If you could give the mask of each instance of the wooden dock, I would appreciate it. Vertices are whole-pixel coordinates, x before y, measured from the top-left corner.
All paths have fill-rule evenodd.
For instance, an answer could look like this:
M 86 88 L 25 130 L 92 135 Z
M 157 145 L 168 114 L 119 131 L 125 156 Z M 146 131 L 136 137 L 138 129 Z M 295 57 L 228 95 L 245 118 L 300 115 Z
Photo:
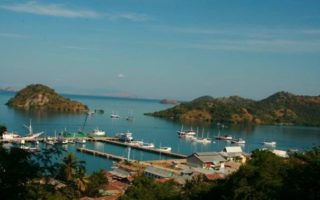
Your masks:
M 130 160 L 132 159 L 128 160 L 127 158 L 120 156 L 118 156 L 116 155 L 103 152 L 94 150 L 83 148 L 77 148 L 77 151 L 81 151 L 80 152 L 89 154 L 110 159 L 118 161 L 128 161 L 133 162 L 136 160 Z
M 130 144 L 117 141 L 110 140 L 106 139 L 95 139 L 95 141 L 97 141 L 111 144 L 120 146 L 131 147 L 133 149 L 137 149 L 143 151 L 152 152 L 150 153 L 160 154 L 176 158 L 182 158 L 182 159 L 187 157 L 187 156 L 182 154 L 171 152 L 162 151 L 158 149 L 152 148 L 147 148 L 139 146 L 131 145 Z

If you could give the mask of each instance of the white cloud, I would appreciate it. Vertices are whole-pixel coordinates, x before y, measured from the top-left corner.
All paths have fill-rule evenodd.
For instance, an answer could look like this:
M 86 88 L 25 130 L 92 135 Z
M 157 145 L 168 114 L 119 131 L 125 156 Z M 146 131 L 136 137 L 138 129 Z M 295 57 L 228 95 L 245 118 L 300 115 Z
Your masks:
M 30 1 L 25 3 L 8 5 L 1 5 L 0 8 L 7 10 L 16 12 L 29 13 L 39 15 L 53 16 L 58 17 L 79 18 L 98 18 L 102 16 L 102 14 L 98 12 L 90 10 L 83 10 L 66 8 L 65 6 L 58 4 L 51 4 L 43 5 L 45 4 L 40 4 L 34 1 Z
M 126 77 L 125 76 L 125 75 L 121 73 L 120 72 L 117 76 L 117 78 L 121 79 Z
M 0 33 L 0 37 L 15 38 L 19 38 L 23 39 L 30 38 L 28 36 L 14 33 Z
M 5 5 L 0 5 L 0 9 L 21 13 L 28 13 L 38 15 L 58 17 L 75 18 L 105 18 L 109 20 L 125 20 L 133 22 L 143 22 L 149 20 L 148 16 L 144 14 L 134 13 L 129 12 L 123 13 L 103 13 L 92 10 L 81 9 L 69 8 L 64 5 L 60 4 L 41 4 L 35 1 L 29 1 L 29 2 L 17 4 Z

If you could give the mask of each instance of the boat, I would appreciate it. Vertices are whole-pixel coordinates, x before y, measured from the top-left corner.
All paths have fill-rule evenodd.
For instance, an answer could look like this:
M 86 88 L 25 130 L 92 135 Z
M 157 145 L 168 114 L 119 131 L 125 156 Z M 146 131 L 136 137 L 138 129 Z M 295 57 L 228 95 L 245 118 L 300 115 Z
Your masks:
M 152 143 L 143 143 L 142 147 L 147 148 L 153 148 L 156 146 Z
M 215 137 L 215 139 L 220 140 L 231 140 L 234 138 L 232 136 L 228 135 L 223 135 L 221 136 L 219 135 Z
M 23 125 L 27 128 L 28 132 L 27 136 L 24 138 L 28 140 L 29 139 L 34 139 L 38 137 L 42 134 L 45 132 L 43 132 L 33 133 L 33 127 L 32 129 L 31 119 L 30 122 L 29 126 L 25 125 Z
M 267 146 L 276 146 L 276 142 L 274 141 L 264 141 L 263 144 Z
M 120 141 L 127 142 L 132 142 L 133 140 L 132 133 L 128 131 L 125 133 L 121 133 L 116 135 L 116 137 L 118 137 Z
M 39 148 L 35 147 L 31 147 L 23 145 L 22 146 L 21 144 L 20 149 L 24 150 L 28 152 L 38 152 L 39 150 Z
M 121 117 L 117 114 L 113 113 L 109 116 L 112 118 L 119 118 Z
M 239 139 L 235 139 L 231 141 L 231 143 L 238 144 L 244 144 L 247 142 L 241 138 L 237 138 Z
M 85 144 L 87 142 L 85 141 L 87 140 L 83 139 L 78 138 L 77 140 L 76 138 L 76 143 Z
M 8 133 L 10 132 L 4 132 L 2 136 L 2 139 L 7 141 L 19 139 L 22 137 L 20 135 L 14 132 Z
M 105 131 L 101 130 L 97 128 L 95 129 L 91 132 L 90 136 L 101 136 L 99 137 L 104 136 L 106 135 Z
M 136 146 L 142 146 L 143 145 L 143 141 L 139 140 L 134 140 L 130 142 L 129 141 L 129 145 Z
M 171 152 L 172 148 L 167 146 L 168 147 L 161 147 L 160 146 L 159 151 Z
M 189 136 L 193 136 L 197 134 L 195 133 L 197 132 L 193 131 L 192 126 L 190 130 L 183 130 L 183 126 L 182 125 L 181 130 L 177 131 L 178 136 L 183 137 Z

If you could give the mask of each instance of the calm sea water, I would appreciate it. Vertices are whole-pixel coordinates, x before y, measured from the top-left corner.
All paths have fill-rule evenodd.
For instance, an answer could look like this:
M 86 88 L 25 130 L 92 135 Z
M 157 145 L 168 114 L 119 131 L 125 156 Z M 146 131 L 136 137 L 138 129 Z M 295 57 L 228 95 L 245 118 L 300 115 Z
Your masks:
M 158 146 L 172 146 L 172 151 L 188 155 L 194 152 L 215 151 L 220 151 L 226 146 L 232 145 L 225 141 L 215 141 L 215 143 L 207 144 L 194 143 L 177 137 L 176 131 L 181 129 L 182 124 L 180 123 L 143 115 L 143 113 L 162 110 L 171 107 L 171 105 L 164 105 L 155 100 L 128 99 L 120 98 L 68 95 L 63 95 L 69 98 L 79 101 L 89 106 L 91 110 L 98 109 L 102 109 L 106 112 L 103 114 L 96 114 L 88 118 L 85 124 L 85 131 L 89 132 L 96 128 L 102 129 L 106 131 L 108 135 L 112 136 L 117 133 L 129 131 L 133 133 L 134 138 L 147 142 L 151 142 Z M 290 148 L 305 150 L 320 145 L 320 128 L 312 127 L 290 126 L 229 126 L 221 130 L 221 134 L 226 134 L 231 135 L 235 138 L 242 138 L 247 141 L 242 150 L 249 152 L 257 148 L 263 148 L 261 143 L 265 140 L 275 140 L 277 143 L 276 149 L 286 150 Z M 6 125 L 9 131 L 16 131 L 22 135 L 26 133 L 26 131 L 22 124 L 28 124 L 31 118 L 34 131 L 44 131 L 46 135 L 53 135 L 65 129 L 71 132 L 76 131 L 84 125 L 85 118 L 85 114 L 66 114 L 31 112 L 23 112 L 9 108 L 4 104 L 15 94 L 9 93 L 0 93 L 0 124 Z M 89 173 L 99 169 L 111 169 L 112 161 L 101 158 L 83 154 L 75 151 L 78 144 L 70 144 L 66 147 L 68 151 L 75 152 L 79 158 L 86 161 L 87 167 Z M 126 156 L 128 153 L 126 148 L 100 143 L 87 142 L 84 147 L 119 155 Z M 184 128 L 187 129 L 191 127 L 195 130 L 199 129 L 199 137 L 204 131 L 204 136 L 215 137 L 218 133 L 218 127 L 214 124 L 183 124 Z M 131 150 L 130 159 L 145 160 L 168 159 L 164 156 L 135 150 Z M 111 119 L 110 116 L 113 113 L 120 115 L 121 119 Z M 125 118 L 132 114 L 134 121 L 127 121 Z

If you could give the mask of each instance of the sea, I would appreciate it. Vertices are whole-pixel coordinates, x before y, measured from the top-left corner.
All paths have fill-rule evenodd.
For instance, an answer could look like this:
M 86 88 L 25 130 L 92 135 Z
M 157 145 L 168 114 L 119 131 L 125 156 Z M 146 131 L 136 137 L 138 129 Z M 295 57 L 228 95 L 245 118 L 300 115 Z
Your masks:
M 104 110 L 104 113 L 98 113 L 91 115 L 86 119 L 86 114 L 71 114 L 40 112 L 28 112 L 12 109 L 4 104 L 11 98 L 14 97 L 15 93 L 0 92 L 0 124 L 5 125 L 9 132 L 15 131 L 22 135 L 26 135 L 27 131 L 24 125 L 29 125 L 31 120 L 34 133 L 44 131 L 44 136 L 53 136 L 64 130 L 71 132 L 75 132 L 82 128 L 88 133 L 97 128 L 104 130 L 108 136 L 114 136 L 119 133 L 123 133 L 128 131 L 132 132 L 134 139 L 150 143 L 154 143 L 156 147 L 170 146 L 173 152 L 188 155 L 197 152 L 221 151 L 227 146 L 232 146 L 231 142 L 213 139 L 213 143 L 205 144 L 197 143 L 184 139 L 178 137 L 177 131 L 183 129 L 192 129 L 198 132 L 199 137 L 208 137 L 213 138 L 219 134 L 224 135 L 230 135 L 234 138 L 241 138 L 246 140 L 246 144 L 241 146 L 244 152 L 249 153 L 256 149 L 269 148 L 263 145 L 263 141 L 270 140 L 277 142 L 276 149 L 282 150 L 295 149 L 301 151 L 308 150 L 320 145 L 320 127 L 292 126 L 255 125 L 225 125 L 223 126 L 212 123 L 185 123 L 148 116 L 143 114 L 170 108 L 174 105 L 161 104 L 159 100 L 93 96 L 71 95 L 62 95 L 73 100 L 79 101 L 89 106 L 90 110 Z M 128 148 L 97 142 L 88 142 L 85 144 L 69 144 L 64 146 L 65 151 L 75 153 L 78 158 L 86 162 L 87 174 L 102 169 L 110 170 L 113 164 L 112 160 L 82 153 L 76 151 L 76 147 L 83 147 L 130 158 L 141 161 L 148 160 L 171 159 L 161 154 L 156 154 L 133 149 L 129 151 Z M 121 118 L 111 118 L 110 114 L 117 114 Z M 133 117 L 133 120 L 125 120 L 128 116 Z

